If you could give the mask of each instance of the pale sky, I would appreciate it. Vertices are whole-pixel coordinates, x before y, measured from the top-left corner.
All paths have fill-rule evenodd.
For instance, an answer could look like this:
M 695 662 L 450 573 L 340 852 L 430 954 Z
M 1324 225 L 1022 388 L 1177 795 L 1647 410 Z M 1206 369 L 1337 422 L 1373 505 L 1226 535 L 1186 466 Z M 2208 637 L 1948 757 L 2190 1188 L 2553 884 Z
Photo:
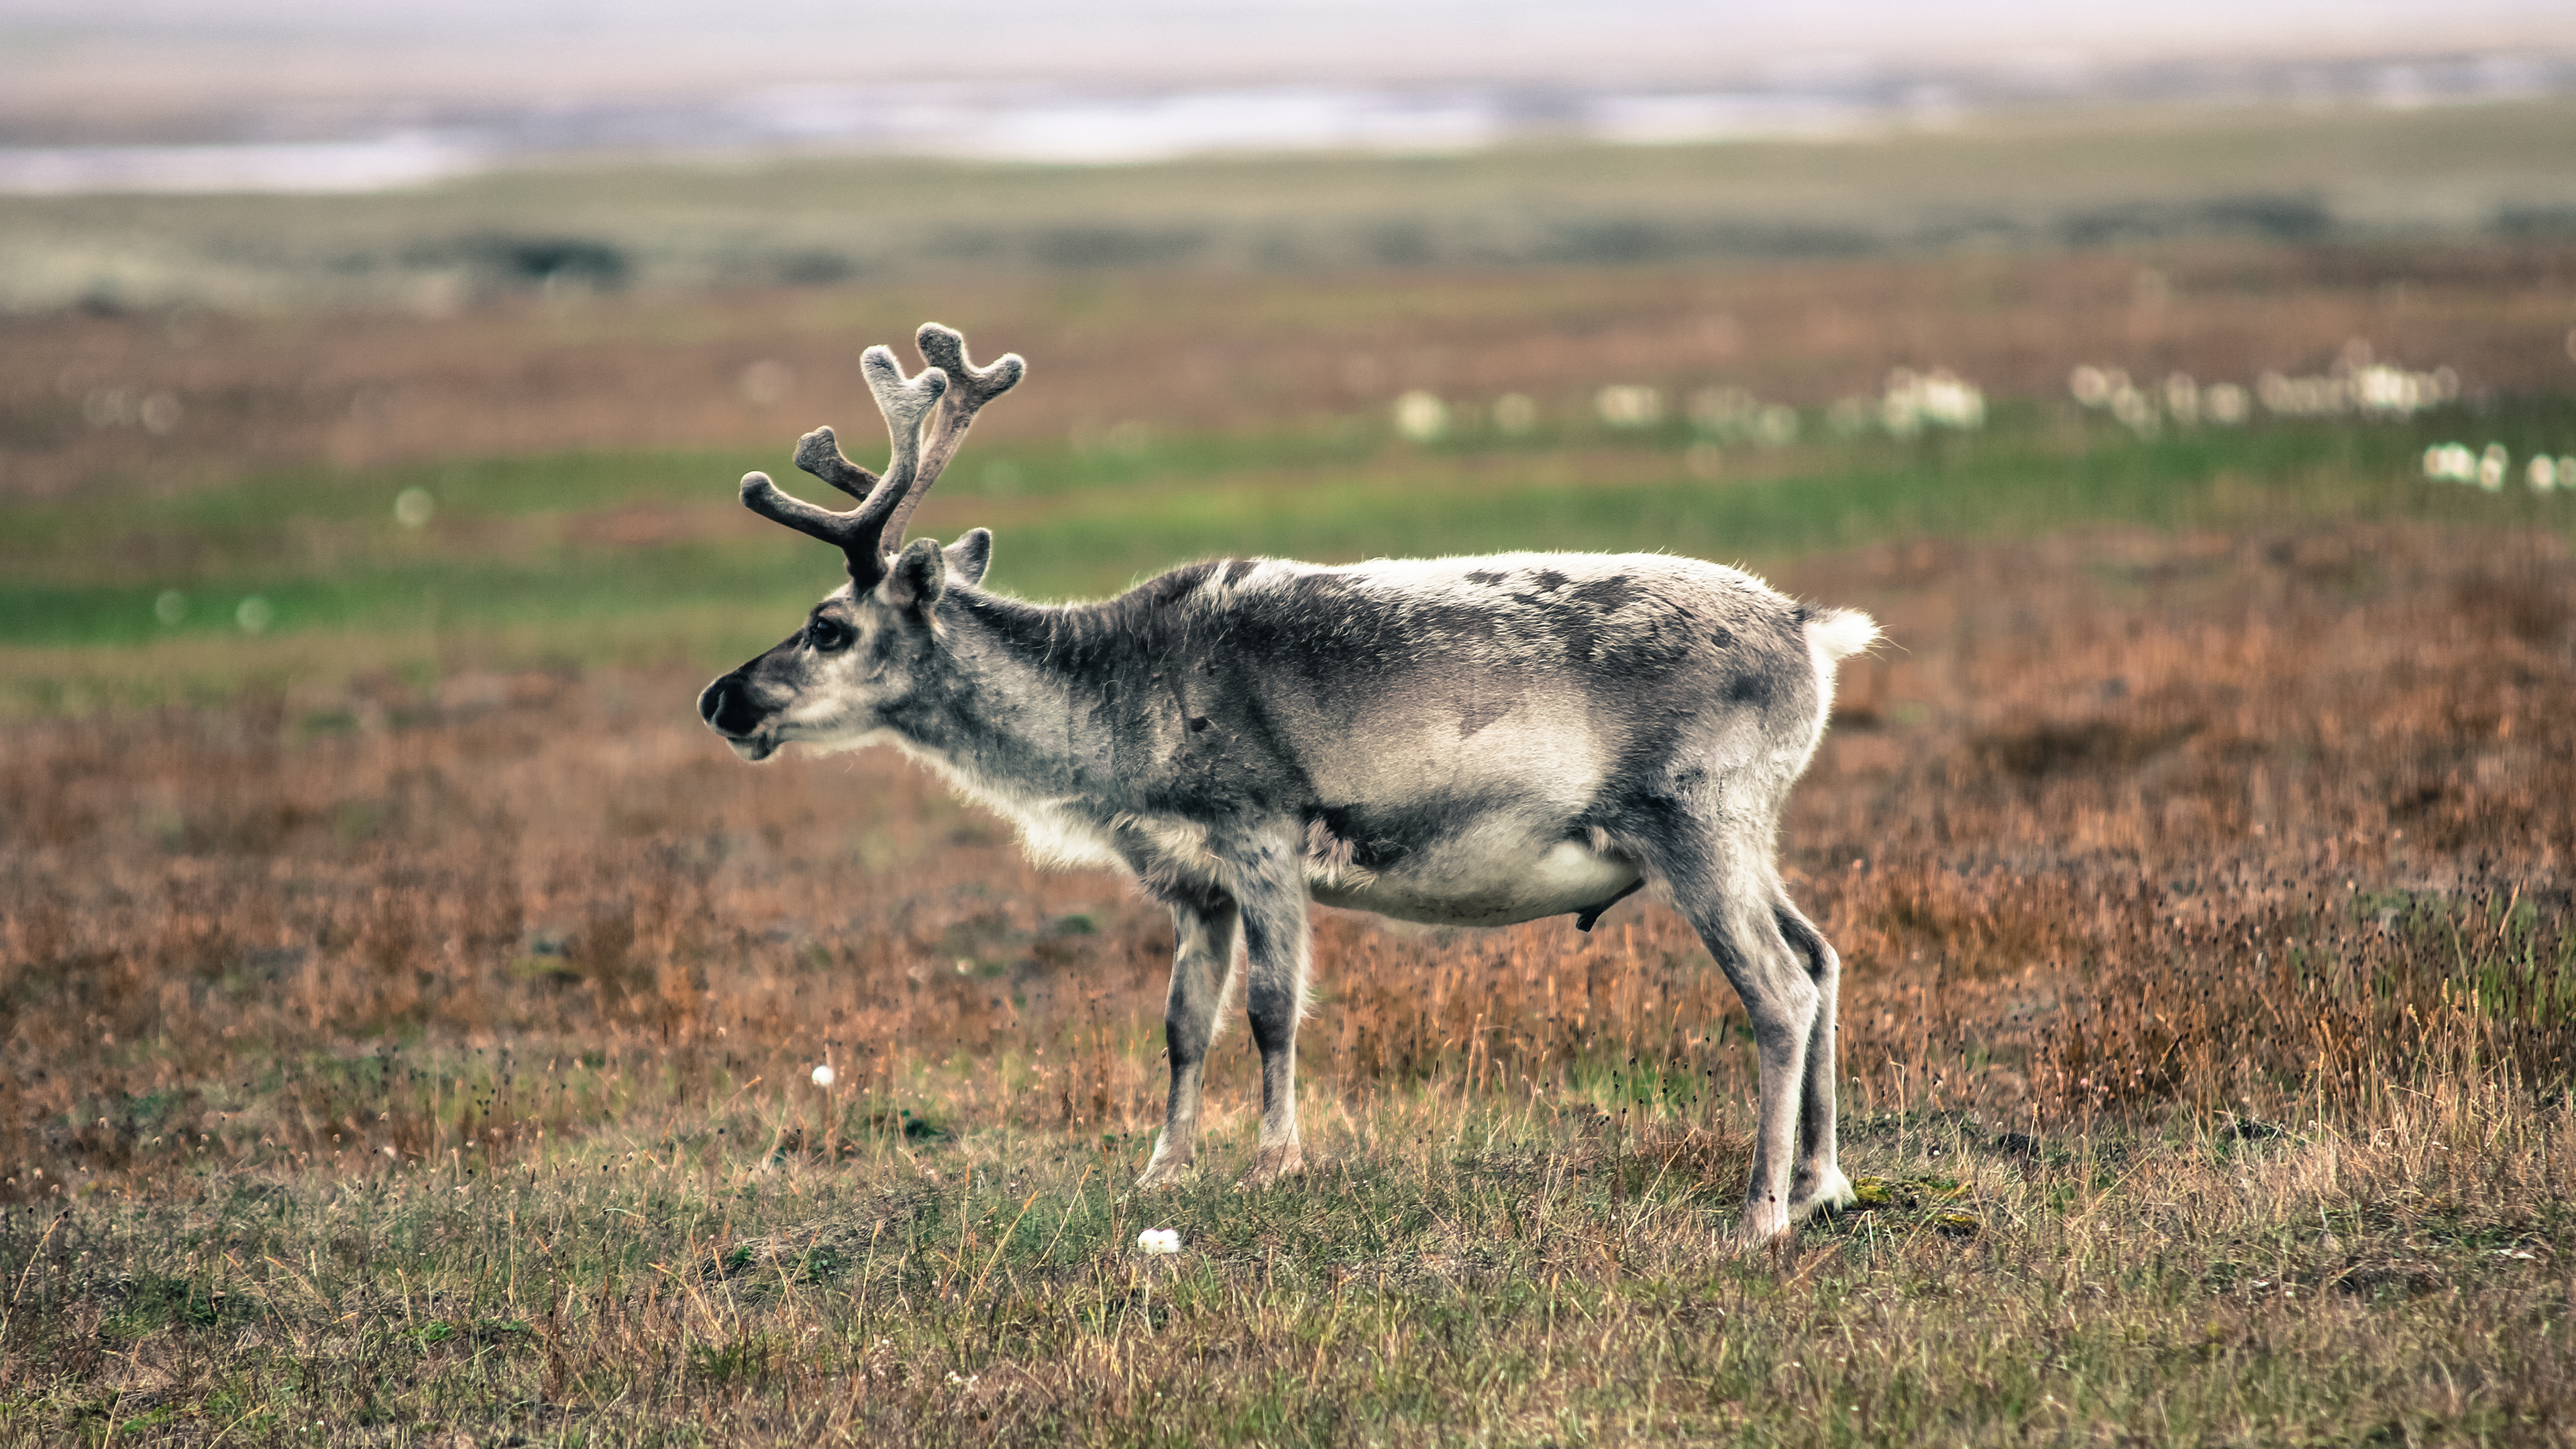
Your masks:
M 1947 0 L 1939 5 L 1870 0 L 1689 0 L 1093 0 L 987 0 L 961 6 L 858 0 L 244 0 L 0 0 L 0 54 L 13 69 L 119 51 L 328 51 L 347 63 L 407 72 L 424 56 L 478 57 L 498 76 L 603 77 L 629 67 L 667 81 L 690 72 L 836 80 L 903 72 L 936 79 L 1000 76 L 1174 83 L 1240 79 L 1715 78 L 1805 61 L 1978 62 L 2073 66 L 2164 57 L 2467 51 L 2576 45 L 2576 7 L 2563 0 L 2136 0 L 2089 4 L 2047 0 Z
M 2576 57 L 2576 4 L 2566 0 L 2174 0 L 1953 0 L 1937 5 L 1884 0 L 1584 0 L 1584 4 L 1504 0 L 992 0 L 945 6 L 913 0 L 48 0 L 0 0 L 0 124 L 14 134 L 149 129 L 151 119 L 243 111 L 384 113 L 402 106 L 531 105 L 736 94 L 767 88 L 953 82 L 1185 88 L 1294 84 L 1475 83 L 1652 88 L 1747 84 L 1829 88 L 1887 74 L 1958 66 L 2079 91 L 2088 77 L 2150 61 L 2404 56 Z

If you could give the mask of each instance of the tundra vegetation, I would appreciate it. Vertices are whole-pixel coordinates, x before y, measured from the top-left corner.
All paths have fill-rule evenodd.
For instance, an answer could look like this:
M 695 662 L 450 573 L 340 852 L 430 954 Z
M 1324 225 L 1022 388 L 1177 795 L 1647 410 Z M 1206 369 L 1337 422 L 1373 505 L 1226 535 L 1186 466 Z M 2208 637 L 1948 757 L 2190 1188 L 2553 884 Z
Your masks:
M 1350 277 L 1114 277 L 491 302 L 444 318 L 69 312 L 13 321 L 0 590 L 0 1442 L 953 1443 L 2566 1443 L 2576 1436 L 2576 953 L 2567 854 L 2576 835 L 2576 497 L 2426 481 L 2428 444 L 2573 452 L 2567 248 L 2544 238 L 2395 253 L 2228 242 L 2056 255 Z M 1842 953 L 1843 1164 L 1863 1198 L 1750 1259 L 1723 1250 L 1748 1166 L 1755 1066 L 1741 1008 L 1678 917 L 1632 898 L 1583 936 L 1561 921 L 1442 936 L 1321 911 L 1300 1112 L 1320 1170 L 1248 1192 L 1259 1081 L 1238 1023 L 1209 1058 L 1203 1174 L 1171 1192 L 1133 1194 L 1160 1115 L 1168 919 L 1111 876 L 1033 872 L 1003 827 L 881 753 L 739 766 L 693 717 L 697 686 L 799 617 L 838 565 L 740 510 L 728 481 L 814 422 L 864 423 L 856 348 L 927 314 L 1010 339 L 1051 384 L 994 413 L 914 531 L 997 527 L 991 586 L 1065 597 L 1206 551 L 1344 558 L 1561 542 L 1742 560 L 1794 595 L 1869 609 L 1896 646 L 1845 665 L 1835 721 L 1783 830 L 1789 886 Z M 2456 366 L 2464 399 L 2407 421 L 2270 417 L 2141 433 L 2065 395 L 2075 361 L 2218 380 L 2321 370 L 2356 335 L 2409 366 Z M 1823 414 L 1904 362 L 1984 384 L 1982 431 L 1835 436 Z M 1712 438 L 1684 408 L 1614 427 L 1591 404 L 1605 372 L 1675 400 L 1723 383 L 1801 411 L 1796 439 Z M 1155 357 L 1175 388 L 1138 402 L 1054 358 Z M 1406 440 L 1389 405 L 1413 389 L 1461 406 L 1438 438 Z

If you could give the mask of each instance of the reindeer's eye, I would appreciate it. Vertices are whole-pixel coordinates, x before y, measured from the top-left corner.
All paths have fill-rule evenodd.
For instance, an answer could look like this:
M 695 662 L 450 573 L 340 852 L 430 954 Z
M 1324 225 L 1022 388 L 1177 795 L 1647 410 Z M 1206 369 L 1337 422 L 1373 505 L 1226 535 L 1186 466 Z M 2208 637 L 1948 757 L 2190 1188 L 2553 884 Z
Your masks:
M 825 615 L 817 615 L 810 619 L 806 635 L 808 645 L 820 653 L 835 653 L 849 646 L 854 636 L 850 628 L 839 620 Z

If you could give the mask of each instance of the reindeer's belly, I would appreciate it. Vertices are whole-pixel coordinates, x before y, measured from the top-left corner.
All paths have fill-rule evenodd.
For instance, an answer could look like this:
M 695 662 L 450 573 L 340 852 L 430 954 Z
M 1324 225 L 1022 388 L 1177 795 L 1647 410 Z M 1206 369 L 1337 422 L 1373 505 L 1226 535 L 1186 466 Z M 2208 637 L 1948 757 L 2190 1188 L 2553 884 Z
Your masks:
M 1319 902 L 1427 924 L 1490 927 L 1579 912 L 1606 904 L 1636 885 L 1642 876 L 1634 863 L 1597 853 L 1574 839 L 1531 837 L 1513 831 L 1486 831 L 1436 845 L 1374 871 L 1310 872 L 1310 895 Z

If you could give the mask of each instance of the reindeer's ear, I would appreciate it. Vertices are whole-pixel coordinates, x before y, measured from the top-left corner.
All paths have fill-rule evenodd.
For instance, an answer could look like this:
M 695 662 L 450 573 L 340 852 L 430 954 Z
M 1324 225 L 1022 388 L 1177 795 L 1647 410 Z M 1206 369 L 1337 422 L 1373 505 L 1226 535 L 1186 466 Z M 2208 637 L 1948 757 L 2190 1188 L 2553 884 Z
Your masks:
M 946 564 L 938 542 L 926 538 L 913 540 L 895 560 L 882 587 L 887 601 L 899 608 L 925 611 L 937 602 L 946 582 Z
M 988 529 L 975 528 L 943 551 L 948 573 L 959 583 L 970 586 L 978 585 L 988 569 L 991 557 L 992 535 Z

